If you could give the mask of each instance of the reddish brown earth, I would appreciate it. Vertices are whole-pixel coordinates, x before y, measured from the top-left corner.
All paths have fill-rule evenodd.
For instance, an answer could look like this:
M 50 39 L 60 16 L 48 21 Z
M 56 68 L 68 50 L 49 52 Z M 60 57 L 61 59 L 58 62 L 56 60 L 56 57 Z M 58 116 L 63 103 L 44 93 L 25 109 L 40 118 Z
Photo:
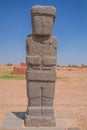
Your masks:
M 22 75 L 26 73 L 26 67 L 22 67 L 18 66 L 20 67 L 14 66 L 13 69 L 13 74 L 16 75 Z
M 82 69 L 68 70 L 64 69 L 64 70 L 61 69 L 57 71 L 57 76 L 62 77 L 64 77 L 56 81 L 55 98 L 55 108 L 57 117 L 61 117 L 66 116 L 73 118 L 78 125 L 79 127 L 80 125 L 81 130 L 87 130 L 87 69 Z M 0 126 L 1 126 L 4 120 L 7 113 L 8 112 L 15 112 L 20 111 L 18 112 L 25 111 L 26 111 L 27 105 L 26 85 L 26 81 L 24 80 L 0 80 Z
M 20 63 L 20 65 L 18 67 L 17 65 L 13 67 L 13 74 L 17 75 L 26 74 L 26 63 Z

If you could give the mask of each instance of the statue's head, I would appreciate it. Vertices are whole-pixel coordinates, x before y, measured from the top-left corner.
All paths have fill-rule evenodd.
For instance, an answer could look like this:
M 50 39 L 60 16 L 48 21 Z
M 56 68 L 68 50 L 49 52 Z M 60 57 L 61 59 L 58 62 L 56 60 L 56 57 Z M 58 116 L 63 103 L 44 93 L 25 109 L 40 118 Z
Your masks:
M 52 30 L 55 17 L 56 11 L 55 7 L 51 6 L 33 6 L 31 10 L 32 22 L 32 26 L 33 34 L 39 36 L 50 36 L 52 34 Z

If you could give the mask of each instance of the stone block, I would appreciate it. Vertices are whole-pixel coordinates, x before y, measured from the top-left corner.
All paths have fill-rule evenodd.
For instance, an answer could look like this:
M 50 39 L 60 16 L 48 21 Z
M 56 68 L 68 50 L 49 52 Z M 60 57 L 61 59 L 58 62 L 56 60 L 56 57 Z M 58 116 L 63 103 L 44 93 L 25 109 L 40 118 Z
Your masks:
M 32 35 L 28 35 L 26 41 L 26 56 L 40 56 L 41 52 L 41 47 L 42 49 L 40 42 L 41 41 L 38 41 L 36 37 Z
M 43 96 L 42 102 L 42 106 L 46 107 L 50 107 L 53 106 L 53 99 L 49 98 L 44 97 L 46 98 L 44 98 Z
M 51 117 L 38 117 L 30 116 L 26 116 L 25 119 L 25 126 L 30 127 L 55 127 L 56 126 L 55 119 L 56 118 L 49 116 Z
M 40 98 L 30 99 L 28 105 L 29 103 L 30 108 L 32 105 L 32 107 L 36 107 L 39 106 L 37 107 L 41 106 L 45 106 L 43 107 L 47 106 L 45 107 L 50 106 L 48 107 L 53 106 L 53 99 L 44 98 L 43 96 L 42 101 L 41 103 Z
M 42 44 L 45 39 L 42 37 L 43 38 L 39 37 L 38 36 L 38 40 L 35 36 L 29 35 L 26 40 L 26 48 L 27 56 L 31 56 L 29 55 L 34 56 L 42 56 Z M 41 41 L 42 41 L 42 42 L 41 43 Z
M 56 65 L 56 57 L 54 57 L 44 56 L 43 59 L 43 64 L 46 66 L 51 66 Z
M 46 66 L 42 65 L 42 70 L 45 71 L 43 70 L 50 71 L 51 71 L 52 67 L 53 66 Z
M 56 77 L 56 72 L 54 72 L 48 71 L 50 72 L 46 71 L 27 71 L 27 79 L 31 81 L 53 81 L 51 82 L 55 81 Z
M 33 29 L 33 33 L 34 35 L 43 36 L 48 36 L 52 34 L 52 30 L 54 19 L 54 17 L 53 16 L 49 17 L 48 15 L 32 15 L 32 21 L 33 21 L 32 25 Z
M 45 40 L 42 45 L 42 52 L 44 58 L 45 56 L 48 57 L 56 57 L 57 51 L 57 38 L 52 36 L 48 39 L 50 40 Z
M 36 107 L 39 106 L 37 107 L 41 106 L 41 103 L 40 98 L 36 98 L 34 99 L 29 99 L 29 102 L 28 103 L 30 107 L 33 106 L 31 107 Z
M 37 97 L 35 98 L 41 97 L 41 92 L 41 90 L 43 95 L 42 96 L 50 98 L 52 98 L 53 100 L 54 96 L 55 86 L 55 82 L 39 82 L 33 81 L 35 82 L 31 81 L 28 81 L 28 86 L 27 84 L 28 88 L 29 96 L 30 98 L 34 98 Z
M 56 12 L 56 10 L 54 6 L 45 6 L 35 5 L 37 6 L 33 6 L 31 10 L 31 13 L 34 14 L 41 14 L 44 15 L 42 14 L 51 15 L 55 16 Z
M 48 82 L 46 83 L 47 82 L 43 83 L 42 87 L 43 93 L 43 97 L 49 99 L 53 99 L 54 98 L 55 86 L 55 82 Z
M 28 63 L 27 66 L 27 71 L 40 70 L 41 66 L 42 65 L 33 65 Z
M 32 35 L 28 35 L 26 39 L 26 55 L 29 55 L 31 53 L 32 49 Z
M 50 66 L 42 65 L 42 70 L 45 71 L 46 70 L 47 71 L 51 71 L 55 72 L 56 70 L 56 66 Z
M 51 44 L 49 47 L 49 44 L 46 44 L 42 46 L 42 55 L 45 56 L 55 57 L 56 55 L 56 50 Z
M 31 81 L 28 81 L 27 84 L 27 89 L 29 101 L 29 106 L 53 106 L 54 93 L 55 89 L 55 82 L 39 82 L 33 81 L 35 82 Z
M 29 37 L 28 35 L 26 42 L 26 46 L 27 56 L 31 56 L 29 55 L 34 56 L 41 56 L 41 59 L 43 56 L 56 57 L 57 51 L 57 38 L 53 36 L 47 37 L 46 38 L 42 37 L 38 37 L 38 41 L 35 36 L 30 35 Z
M 28 106 L 27 111 L 27 116 L 28 114 L 30 118 L 32 116 L 36 117 L 40 117 L 41 115 L 41 107 L 37 106 L 38 107 L 34 107 Z
M 28 88 L 29 98 L 33 100 L 33 99 L 38 98 L 42 97 L 41 96 L 41 86 L 39 82 L 28 81 L 28 86 L 27 84 Z
M 41 60 L 40 56 L 27 56 L 26 58 L 26 62 L 30 64 L 39 66 L 41 64 Z
M 28 81 L 27 88 L 28 95 L 29 101 L 28 102 L 29 106 L 41 106 L 41 91 L 40 84 L 36 82 L 34 82 Z
M 53 117 L 54 115 L 54 108 L 52 107 L 42 107 L 41 110 L 41 116 L 44 117 L 51 117 L 49 116 Z
M 53 107 L 40 107 L 42 106 L 34 107 L 28 106 L 27 112 L 27 116 L 28 114 L 30 118 L 32 116 L 37 117 L 35 116 L 40 117 L 46 117 L 53 116 L 54 115 L 54 111 Z
M 50 36 L 48 39 L 44 40 L 43 41 L 43 45 L 47 45 L 52 46 L 56 51 L 58 42 L 56 37 L 54 36 Z M 55 57 L 56 57 L 56 56 L 55 55 Z
M 51 6 L 52 7 L 48 6 L 34 6 L 31 11 L 32 19 L 32 24 L 33 34 L 35 35 L 42 36 L 46 36 L 51 35 L 52 31 L 52 29 L 54 21 L 56 10 L 55 8 Z
M 50 106 L 48 107 L 53 106 L 53 99 L 48 99 L 43 97 L 42 99 L 42 103 L 40 100 L 39 102 L 40 98 L 35 99 L 37 98 L 34 99 L 30 99 L 28 104 L 29 104 L 30 107 L 34 107 L 45 106 L 43 107 L 47 106 L 46 107 Z

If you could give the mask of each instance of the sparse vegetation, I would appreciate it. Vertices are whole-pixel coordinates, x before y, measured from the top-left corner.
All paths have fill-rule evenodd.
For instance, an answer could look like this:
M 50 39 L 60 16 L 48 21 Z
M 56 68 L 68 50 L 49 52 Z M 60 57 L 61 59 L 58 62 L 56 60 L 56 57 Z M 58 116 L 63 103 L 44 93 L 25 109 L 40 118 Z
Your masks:
M 63 81 L 69 81 L 69 78 L 67 77 L 56 77 L 56 80 Z
M 8 68 L 2 68 L 4 69 L 0 69 L 0 79 L 11 79 L 24 80 L 25 78 L 25 76 L 23 75 L 13 75 L 12 72 L 13 69 L 11 68 L 6 69 Z
M 20 76 L 8 75 L 4 75 L 0 77 L 0 79 L 15 79 L 20 80 L 24 80 L 26 78 L 24 76 Z

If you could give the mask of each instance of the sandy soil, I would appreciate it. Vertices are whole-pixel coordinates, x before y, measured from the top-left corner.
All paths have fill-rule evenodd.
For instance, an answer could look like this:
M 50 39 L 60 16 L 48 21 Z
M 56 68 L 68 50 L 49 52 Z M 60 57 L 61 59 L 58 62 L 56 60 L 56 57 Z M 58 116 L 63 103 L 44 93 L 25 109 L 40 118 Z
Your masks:
M 81 129 L 82 130 L 87 130 L 87 69 L 77 69 L 73 70 L 58 70 L 57 72 L 57 76 L 63 77 L 67 77 L 69 79 L 67 80 L 58 80 L 56 81 L 55 98 L 55 108 L 57 116 L 58 117 L 62 117 L 63 119 L 63 113 L 65 118 L 65 116 L 67 116 L 73 118 L 78 125 Z M 18 112 L 25 111 L 26 111 L 27 105 L 26 85 L 26 81 L 22 80 L 0 80 L 0 128 L 4 120 L 7 113 L 8 112 L 15 112 L 20 111 Z

